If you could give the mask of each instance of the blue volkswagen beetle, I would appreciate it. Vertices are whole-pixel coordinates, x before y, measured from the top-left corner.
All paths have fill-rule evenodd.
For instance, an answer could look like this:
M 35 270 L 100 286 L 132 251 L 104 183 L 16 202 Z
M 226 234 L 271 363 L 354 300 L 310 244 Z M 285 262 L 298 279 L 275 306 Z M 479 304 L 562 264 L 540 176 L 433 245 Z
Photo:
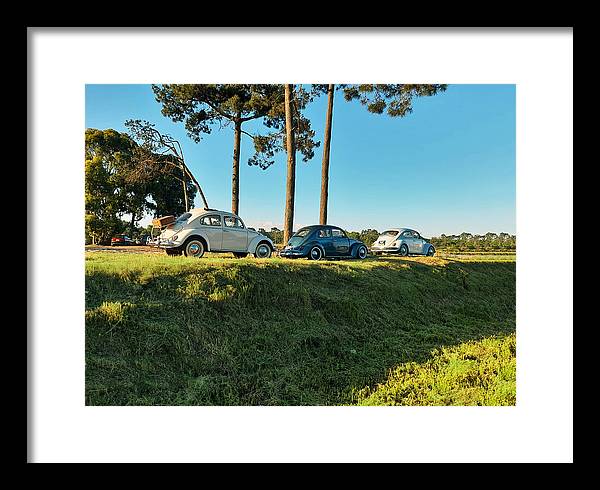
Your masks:
M 339 257 L 365 259 L 368 253 L 367 247 L 362 241 L 349 238 L 341 228 L 328 225 L 312 225 L 300 229 L 290 238 L 287 244 L 280 253 L 280 256 L 289 258 L 306 257 L 311 260 L 319 260 L 328 257 Z

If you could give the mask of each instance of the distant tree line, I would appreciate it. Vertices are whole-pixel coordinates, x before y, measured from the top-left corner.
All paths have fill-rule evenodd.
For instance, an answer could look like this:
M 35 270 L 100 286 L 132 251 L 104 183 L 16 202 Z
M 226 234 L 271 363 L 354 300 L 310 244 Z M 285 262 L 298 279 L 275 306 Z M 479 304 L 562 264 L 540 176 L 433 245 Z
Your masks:
M 480 235 L 463 232 L 459 235 L 448 235 L 442 234 L 438 237 L 431 238 L 430 241 L 438 250 L 455 251 L 512 251 L 516 250 L 516 236 L 504 232 L 498 234 L 489 232 L 484 235 Z
M 377 230 L 373 229 L 367 229 L 360 232 L 352 231 L 347 232 L 349 237 L 355 239 L 360 240 L 366 244 L 369 248 L 373 244 L 380 234 Z

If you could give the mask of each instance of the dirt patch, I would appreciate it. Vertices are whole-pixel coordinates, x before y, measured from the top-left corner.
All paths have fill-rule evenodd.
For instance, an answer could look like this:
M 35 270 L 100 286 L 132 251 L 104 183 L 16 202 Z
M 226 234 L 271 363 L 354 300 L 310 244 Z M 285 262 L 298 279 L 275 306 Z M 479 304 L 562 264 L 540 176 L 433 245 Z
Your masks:
M 165 250 L 158 248 L 149 246 L 139 245 L 108 246 L 96 245 L 85 245 L 85 252 L 96 252 L 100 251 L 107 252 L 131 253 L 140 254 L 165 254 Z

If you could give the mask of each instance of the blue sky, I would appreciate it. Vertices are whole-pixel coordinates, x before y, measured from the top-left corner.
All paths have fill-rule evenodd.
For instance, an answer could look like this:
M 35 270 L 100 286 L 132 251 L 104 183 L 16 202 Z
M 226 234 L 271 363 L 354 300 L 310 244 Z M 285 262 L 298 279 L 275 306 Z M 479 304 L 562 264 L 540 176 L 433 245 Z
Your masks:
M 383 229 L 396 226 L 412 227 L 428 237 L 444 234 L 500 232 L 515 233 L 516 221 L 515 195 L 515 85 L 449 85 L 447 91 L 435 96 L 415 99 L 412 113 L 403 119 L 371 114 L 359 102 L 346 103 L 341 93 L 336 94 L 334 105 L 330 170 L 328 222 L 356 232 L 368 228 Z M 128 119 L 144 119 L 156 124 L 157 129 L 180 139 L 188 165 L 202 186 L 211 207 L 226 210 L 231 208 L 231 172 L 234 134 L 230 127 L 216 128 L 197 145 L 187 136 L 182 123 L 175 123 L 163 116 L 149 85 L 86 85 L 86 128 L 125 130 L 124 122 Z M 246 165 L 254 150 L 250 138 L 243 135 L 240 168 L 240 215 L 247 225 L 269 229 L 273 226 L 282 227 L 284 213 L 286 168 L 285 153 L 281 153 L 273 166 L 266 170 Z M 295 229 L 308 224 L 318 223 L 322 146 L 316 149 L 314 158 L 307 163 L 297 159 L 296 180 Z M 304 113 L 310 119 L 318 140 L 322 141 L 327 97 L 320 97 Z M 261 130 L 261 123 L 247 124 L 245 130 Z

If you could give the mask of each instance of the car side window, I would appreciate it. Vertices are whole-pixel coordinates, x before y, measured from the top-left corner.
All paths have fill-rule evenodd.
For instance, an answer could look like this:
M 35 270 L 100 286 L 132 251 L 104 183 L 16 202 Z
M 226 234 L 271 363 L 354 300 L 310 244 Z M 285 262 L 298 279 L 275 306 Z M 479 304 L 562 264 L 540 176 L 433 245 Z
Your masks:
M 410 231 L 406 231 L 404 232 L 403 232 L 401 236 L 404 237 L 412 237 L 412 232 Z
M 421 238 L 418 232 L 414 231 L 416 232 L 413 232 L 413 237 L 417 239 L 420 239 Z
M 320 238 L 326 238 L 331 237 L 331 229 L 321 229 L 320 231 L 319 229 L 318 236 Z
M 221 217 L 218 215 L 209 215 L 201 218 L 200 222 L 202 225 L 220 227 L 221 225 Z
M 332 228 L 332 235 L 334 238 L 337 237 L 345 237 L 345 236 L 344 232 L 340 229 L 334 228 Z
M 235 217 L 231 216 L 225 216 L 224 219 L 224 223 L 225 227 L 231 228 L 238 227 L 237 223 L 238 221 Z

